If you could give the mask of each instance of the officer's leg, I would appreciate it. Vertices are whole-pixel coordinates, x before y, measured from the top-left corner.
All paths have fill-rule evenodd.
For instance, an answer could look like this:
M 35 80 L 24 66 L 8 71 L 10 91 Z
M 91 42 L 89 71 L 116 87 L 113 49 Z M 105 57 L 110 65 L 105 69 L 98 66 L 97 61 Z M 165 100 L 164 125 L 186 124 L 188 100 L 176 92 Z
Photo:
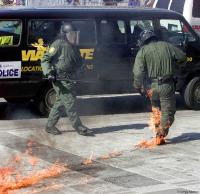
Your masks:
M 161 111 L 162 116 L 161 119 L 161 125 L 162 129 L 161 134 L 162 132 L 165 137 L 167 135 L 170 127 L 173 123 L 174 121 L 174 117 L 176 110 L 176 103 L 175 90 L 174 85 L 170 84 L 163 84 L 163 85 L 160 92 Z
M 46 131 L 49 133 L 53 133 L 51 134 L 58 135 L 62 133 L 54 126 L 57 124 L 57 123 L 60 117 L 60 108 L 62 105 L 59 92 L 60 89 L 59 88 L 56 84 L 53 84 L 54 89 L 56 92 L 56 99 L 54 104 L 49 114 L 48 119 L 47 125 L 46 127 Z
M 156 84 L 152 84 L 151 87 L 152 93 L 151 100 L 151 104 L 153 107 L 160 108 L 160 103 L 159 96 L 158 85 Z
M 158 85 L 156 84 L 152 84 L 151 89 L 152 89 L 152 93 L 151 100 L 152 110 L 153 118 L 156 118 L 154 119 L 155 131 L 160 125 L 160 119 L 157 118 L 157 111 L 154 110 L 160 110 L 160 102 L 158 89 Z
M 72 124 L 72 125 L 76 130 L 79 134 L 84 135 L 86 135 L 88 132 L 88 128 L 82 125 L 82 123 L 80 119 L 76 110 L 76 97 L 74 92 L 73 89 L 69 88 L 65 88 L 67 89 L 61 91 L 60 96 L 63 105 L 64 105 L 67 116 L 68 114 L 69 119 Z

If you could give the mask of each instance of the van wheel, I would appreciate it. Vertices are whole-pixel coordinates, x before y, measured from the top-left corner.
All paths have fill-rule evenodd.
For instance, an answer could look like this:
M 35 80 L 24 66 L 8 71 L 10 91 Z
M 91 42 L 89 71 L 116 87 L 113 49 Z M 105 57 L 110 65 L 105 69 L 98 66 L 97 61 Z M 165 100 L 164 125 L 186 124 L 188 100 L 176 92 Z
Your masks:
M 55 93 L 54 89 L 52 87 L 48 86 L 39 97 L 40 98 L 36 98 L 35 101 L 36 108 L 39 113 L 44 116 L 48 116 L 49 113 L 55 101 L 56 96 Z
M 191 109 L 198 110 L 200 109 L 200 77 L 196 77 L 192 79 L 188 84 L 185 90 L 184 94 L 184 98 L 186 106 Z

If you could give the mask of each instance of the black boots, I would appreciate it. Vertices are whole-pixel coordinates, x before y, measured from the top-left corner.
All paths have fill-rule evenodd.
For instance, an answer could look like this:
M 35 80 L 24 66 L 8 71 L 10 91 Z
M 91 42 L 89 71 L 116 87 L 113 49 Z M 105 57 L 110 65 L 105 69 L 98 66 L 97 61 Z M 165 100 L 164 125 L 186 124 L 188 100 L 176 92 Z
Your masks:
M 50 127 L 46 126 L 45 130 L 46 132 L 54 135 L 59 135 L 63 133 L 54 126 Z
M 81 135 L 86 136 L 91 134 L 91 132 L 88 128 L 81 124 L 77 126 L 74 126 L 74 128 L 77 132 L 80 136 Z
M 157 132 L 156 136 L 157 136 L 160 137 L 158 136 L 166 137 L 168 135 L 169 129 L 169 128 L 165 129 L 162 129 Z
M 86 136 L 91 134 L 91 132 L 88 128 L 81 124 L 77 126 L 74 126 L 74 128 L 77 132 L 80 136 L 81 135 Z M 63 133 L 54 126 L 51 127 L 47 126 L 46 126 L 45 130 L 46 132 L 54 135 L 59 135 Z

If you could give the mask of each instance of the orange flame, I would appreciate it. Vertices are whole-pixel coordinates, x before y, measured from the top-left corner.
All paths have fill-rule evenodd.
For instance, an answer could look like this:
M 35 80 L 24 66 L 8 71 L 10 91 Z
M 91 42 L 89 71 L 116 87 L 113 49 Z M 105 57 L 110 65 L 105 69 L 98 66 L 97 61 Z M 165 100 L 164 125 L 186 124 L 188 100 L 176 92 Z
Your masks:
M 152 114 L 151 112 L 150 118 L 149 125 L 151 129 L 152 129 L 155 134 L 160 130 L 161 130 L 160 124 L 161 122 L 161 113 L 159 109 L 160 108 L 154 107 L 152 107 Z M 163 137 L 154 137 L 153 139 L 148 141 L 149 140 L 143 140 L 136 145 L 135 147 L 138 148 L 153 148 L 157 146 L 157 145 L 161 145 L 165 143 L 165 138 Z M 147 90 L 147 94 L 150 99 L 152 98 L 153 92 L 151 89 L 149 90 Z
M 160 110 L 158 108 L 154 107 L 152 107 L 152 112 L 150 116 L 150 118 L 149 125 L 151 129 L 152 129 L 155 134 L 160 130 L 161 130 L 160 126 L 161 114 Z M 147 141 L 149 140 L 143 140 L 136 145 L 136 148 L 153 148 L 159 145 L 163 145 L 165 142 L 165 138 L 161 136 L 161 137 L 156 136 L 156 137 L 152 138 L 154 139 Z
M 40 182 L 44 179 L 46 179 L 50 177 L 54 177 L 59 176 L 62 172 L 66 171 L 66 168 L 56 163 L 45 169 L 41 170 L 36 170 L 32 169 L 30 173 L 26 173 L 24 169 L 24 165 L 26 164 L 27 165 L 36 166 L 39 160 L 36 156 L 30 155 L 28 154 L 33 152 L 31 151 L 33 150 L 29 149 L 24 153 L 26 154 L 19 155 L 19 154 L 14 157 L 14 159 L 10 160 L 9 165 L 0 168 L 0 194 L 7 194 L 11 192 L 12 191 L 31 186 L 36 184 Z M 30 144 L 27 145 L 31 146 Z
M 4 171 L 1 171 L 0 178 L 1 176 L 0 183 L 0 193 L 4 194 L 8 194 L 8 192 L 14 190 L 22 188 L 31 186 L 38 183 L 42 180 L 50 177 L 54 177 L 59 176 L 62 172 L 66 170 L 65 168 L 57 164 L 55 164 L 46 169 L 41 170 L 36 172 L 32 172 L 24 176 L 18 173 L 16 169 L 10 169 L 4 168 Z
M 89 159 L 84 160 L 83 163 L 85 165 L 87 165 L 93 163 L 92 159 L 93 155 L 93 152 L 92 152 Z
M 110 158 L 109 154 L 107 154 L 100 157 L 101 160 L 106 160 Z
M 45 191 L 58 190 L 62 188 L 63 187 L 65 186 L 62 184 L 57 184 L 53 183 L 52 185 L 37 189 L 34 189 L 30 192 L 22 193 L 25 194 L 32 194 L 41 193 Z
M 34 156 L 31 156 L 29 159 L 29 163 L 33 166 L 35 166 L 38 162 L 38 158 Z
M 113 157 L 117 157 L 121 155 L 122 155 L 122 153 L 118 151 L 114 151 L 110 153 L 109 152 L 110 157 L 115 158 Z
M 135 147 L 138 148 L 153 148 L 159 145 L 161 145 L 165 143 L 165 141 L 164 137 L 154 137 L 151 141 L 145 140 L 143 140 L 136 145 Z
M 161 113 L 159 109 L 160 108 L 152 107 L 152 112 L 150 116 L 149 127 L 150 125 L 150 127 L 153 131 L 153 132 L 157 133 L 160 127 L 161 117 Z
M 100 157 L 101 160 L 106 160 L 112 158 L 117 157 L 121 155 L 122 155 L 122 153 L 118 151 L 113 151 L 108 154 L 106 154 Z

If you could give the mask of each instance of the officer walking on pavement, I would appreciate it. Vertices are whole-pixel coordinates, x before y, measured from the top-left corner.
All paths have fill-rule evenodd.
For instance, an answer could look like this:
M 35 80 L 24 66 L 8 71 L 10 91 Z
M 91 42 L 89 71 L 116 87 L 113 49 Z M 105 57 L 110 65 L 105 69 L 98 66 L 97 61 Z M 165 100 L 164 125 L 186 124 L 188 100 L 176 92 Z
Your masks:
M 48 120 L 46 127 L 46 132 L 56 135 L 62 134 L 60 133 L 62 132 L 55 127 L 61 115 L 60 111 L 60 107 L 64 106 L 65 110 L 74 129 L 81 135 L 88 135 L 90 131 L 88 128 L 83 125 L 77 113 L 76 108 L 76 103 L 75 84 L 72 80 L 77 72 L 82 66 L 82 60 L 79 49 L 77 48 L 76 44 L 78 40 L 78 32 L 75 28 L 71 23 L 64 23 L 61 27 L 60 33 L 60 37 L 52 43 L 49 49 L 45 54 L 41 62 L 43 73 L 52 83 L 54 89 L 56 93 L 56 99 L 54 104 L 51 110 L 49 115 Z
M 143 86 L 145 74 L 146 74 L 150 83 L 150 87 L 152 91 L 151 102 L 153 107 L 159 108 L 161 112 L 161 121 L 158 127 L 155 124 L 156 132 L 156 136 L 162 138 L 166 137 L 168 133 L 170 127 L 174 121 L 174 117 L 176 110 L 175 86 L 175 82 L 174 75 L 176 70 L 186 63 L 186 55 L 179 49 L 168 42 L 158 41 L 158 39 L 154 32 L 150 30 L 143 30 L 140 35 L 140 49 L 136 56 L 135 63 L 133 68 L 134 80 L 134 87 L 140 94 L 145 95 L 144 84 Z

